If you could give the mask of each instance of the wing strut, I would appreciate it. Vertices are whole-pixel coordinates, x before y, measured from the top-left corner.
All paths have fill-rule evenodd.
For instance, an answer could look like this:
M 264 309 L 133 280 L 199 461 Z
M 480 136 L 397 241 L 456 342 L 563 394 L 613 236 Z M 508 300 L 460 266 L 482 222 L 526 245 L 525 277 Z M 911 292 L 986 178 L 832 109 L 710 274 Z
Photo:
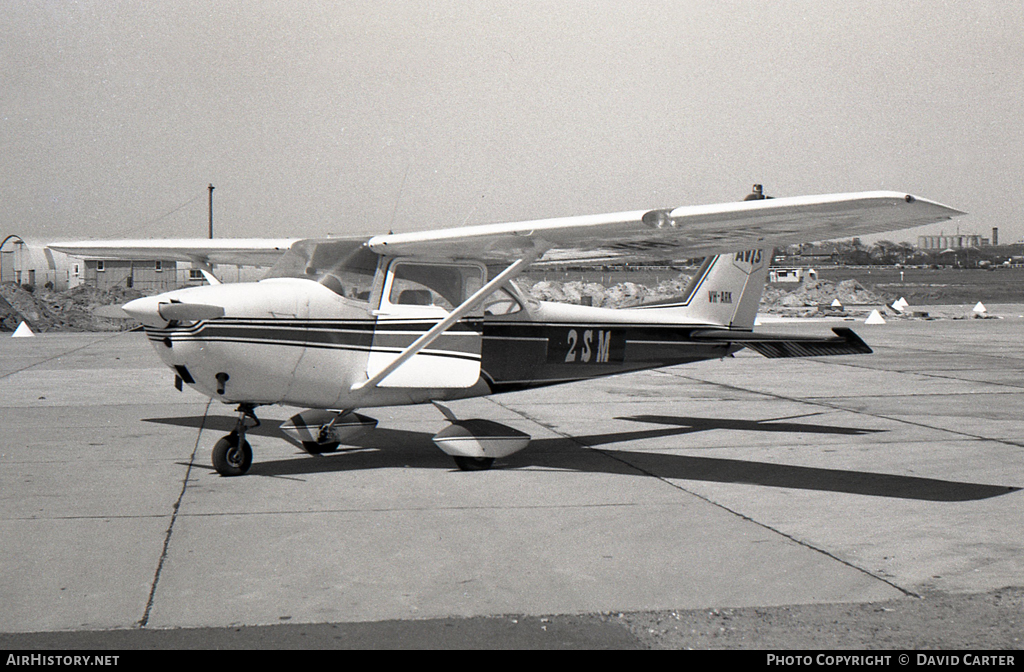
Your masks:
M 213 266 L 209 261 L 207 257 L 198 255 L 190 255 L 191 261 L 193 268 L 199 269 L 204 277 L 210 285 L 218 285 L 222 283 L 213 274 Z
M 515 277 L 537 258 L 538 252 L 533 252 L 517 260 L 487 283 L 457 307 L 445 318 L 417 339 L 399 354 L 397 358 L 371 378 L 351 386 L 351 391 L 355 392 L 375 387 L 382 381 L 420 351 L 428 346 L 467 313 L 473 309 L 502 283 Z

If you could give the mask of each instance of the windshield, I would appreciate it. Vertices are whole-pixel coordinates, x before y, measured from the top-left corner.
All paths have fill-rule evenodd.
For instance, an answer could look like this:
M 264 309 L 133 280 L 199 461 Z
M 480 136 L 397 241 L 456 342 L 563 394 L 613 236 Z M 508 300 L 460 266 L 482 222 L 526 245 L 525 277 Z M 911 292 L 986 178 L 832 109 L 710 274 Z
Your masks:
M 264 279 L 288 277 L 314 280 L 343 297 L 360 301 L 369 301 L 379 257 L 366 247 L 361 240 L 329 240 L 304 240 L 296 242 L 267 273 Z

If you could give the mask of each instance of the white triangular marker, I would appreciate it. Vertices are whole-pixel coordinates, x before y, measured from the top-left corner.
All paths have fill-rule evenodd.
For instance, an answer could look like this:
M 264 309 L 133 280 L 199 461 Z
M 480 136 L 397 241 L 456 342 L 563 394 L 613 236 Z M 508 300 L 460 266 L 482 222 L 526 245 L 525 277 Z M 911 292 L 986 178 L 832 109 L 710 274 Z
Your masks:
M 981 315 L 987 313 L 987 308 L 979 301 L 973 309 L 973 313 Z
M 831 304 L 831 307 L 840 309 L 843 307 L 841 303 L 838 298 L 835 298 Z
M 898 306 L 900 311 L 906 309 L 909 305 L 905 298 L 902 297 L 893 304 L 894 308 Z
M 884 324 L 886 323 L 879 311 L 876 309 L 871 312 L 871 313 L 865 321 L 865 324 Z
M 22 321 L 12 335 L 12 337 L 16 338 L 31 337 L 35 336 L 35 335 L 27 324 L 26 322 Z

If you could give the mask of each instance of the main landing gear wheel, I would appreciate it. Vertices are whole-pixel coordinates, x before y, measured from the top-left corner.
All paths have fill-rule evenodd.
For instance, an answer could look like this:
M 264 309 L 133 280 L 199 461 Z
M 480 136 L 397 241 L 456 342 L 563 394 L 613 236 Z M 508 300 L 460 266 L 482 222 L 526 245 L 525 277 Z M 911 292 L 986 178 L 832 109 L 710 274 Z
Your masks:
M 317 455 L 335 452 L 338 448 L 340 444 L 339 442 L 329 442 L 321 443 L 313 441 L 303 441 L 302 444 L 305 451 L 312 455 Z
M 461 471 L 481 471 L 490 469 L 494 462 L 495 458 L 482 457 L 452 456 Z
M 219 440 L 215 445 L 212 451 L 212 461 L 217 472 L 223 476 L 239 476 L 245 474 L 251 466 L 253 454 L 250 444 L 244 437 L 239 437 L 238 432 L 232 432 Z

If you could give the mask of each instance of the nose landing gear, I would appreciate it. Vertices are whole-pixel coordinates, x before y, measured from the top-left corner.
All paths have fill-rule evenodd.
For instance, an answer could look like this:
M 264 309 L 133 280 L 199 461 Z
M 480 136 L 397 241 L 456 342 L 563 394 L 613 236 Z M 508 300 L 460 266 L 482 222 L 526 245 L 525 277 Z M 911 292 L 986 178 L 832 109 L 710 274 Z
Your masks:
M 250 444 L 244 437 L 247 430 L 260 426 L 260 422 L 254 412 L 255 404 L 243 403 L 237 409 L 239 416 L 234 430 L 216 443 L 212 451 L 212 462 L 217 472 L 223 476 L 237 476 L 245 474 L 251 466 L 253 454 Z M 254 421 L 253 425 L 247 427 L 246 422 L 249 417 Z

